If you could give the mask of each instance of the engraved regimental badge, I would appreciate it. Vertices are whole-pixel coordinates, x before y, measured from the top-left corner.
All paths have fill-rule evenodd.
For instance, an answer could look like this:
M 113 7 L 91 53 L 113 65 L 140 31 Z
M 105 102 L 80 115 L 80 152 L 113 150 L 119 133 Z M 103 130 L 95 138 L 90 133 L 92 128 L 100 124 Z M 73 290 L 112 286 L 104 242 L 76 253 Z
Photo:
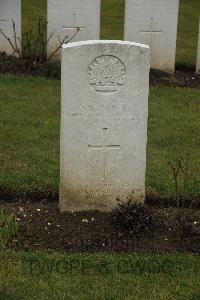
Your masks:
M 116 56 L 108 55 L 104 55 L 96 58 L 92 61 L 88 68 L 89 78 L 89 83 L 96 92 L 105 93 L 112 93 L 118 91 L 120 87 L 124 84 L 126 76 L 126 71 L 124 63 L 118 58 Z

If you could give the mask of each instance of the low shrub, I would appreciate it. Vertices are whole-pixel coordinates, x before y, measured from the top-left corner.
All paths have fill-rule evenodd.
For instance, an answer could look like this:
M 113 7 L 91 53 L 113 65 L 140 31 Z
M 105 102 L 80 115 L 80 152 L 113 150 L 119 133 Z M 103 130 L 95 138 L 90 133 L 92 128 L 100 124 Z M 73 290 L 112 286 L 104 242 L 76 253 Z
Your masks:
M 148 231 L 148 230 L 152 229 L 153 223 L 153 218 L 148 207 L 145 206 L 140 203 L 136 203 L 131 200 L 125 201 L 127 202 L 122 202 L 121 200 L 117 199 L 117 207 L 113 210 L 112 215 L 112 219 L 114 227 L 119 231 L 125 233 L 131 234 L 135 234 Z
M 48 62 L 45 61 L 36 63 L 28 59 L 11 56 L 8 56 L 4 53 L 0 53 L 0 74 L 24 74 L 43 77 L 50 79 L 60 79 L 61 70 L 60 63 Z
M 61 68 L 60 63 L 54 61 L 54 57 L 57 53 L 61 49 L 63 44 L 69 43 L 78 33 L 80 29 L 79 27 L 74 27 L 75 29 L 74 34 L 71 36 L 66 35 L 65 37 L 61 39 L 60 36 L 57 36 L 57 48 L 47 57 L 47 48 L 48 44 L 52 38 L 55 34 L 55 32 L 50 33 L 47 39 L 46 34 L 46 28 L 47 22 L 44 17 L 39 17 L 37 24 L 37 30 L 35 31 L 30 30 L 23 33 L 22 41 L 18 38 L 16 32 L 15 23 L 12 19 L 13 34 L 12 38 L 0 29 L 0 36 L 5 39 L 6 39 L 10 46 L 13 51 L 12 55 L 6 55 L 6 53 L 0 53 L 0 74 L 10 73 L 19 74 L 27 74 L 40 76 L 45 77 L 49 79 L 60 79 L 60 74 Z M 20 48 L 20 42 L 23 45 Z

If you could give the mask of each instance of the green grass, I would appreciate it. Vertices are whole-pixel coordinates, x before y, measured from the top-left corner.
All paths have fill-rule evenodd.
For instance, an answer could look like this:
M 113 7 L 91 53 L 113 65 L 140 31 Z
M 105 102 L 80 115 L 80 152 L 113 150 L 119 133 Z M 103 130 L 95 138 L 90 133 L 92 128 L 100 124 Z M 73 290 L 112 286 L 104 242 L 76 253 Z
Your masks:
M 101 38 L 104 39 L 114 39 L 112 40 L 119 39 L 123 39 L 124 23 L 125 0 L 102 0 L 101 19 Z
M 199 188 L 200 182 L 199 172 L 200 168 L 199 145 L 199 135 L 200 121 L 199 117 L 200 109 L 200 93 L 198 89 L 182 88 L 155 87 L 150 89 L 149 108 L 148 139 L 147 156 L 147 167 L 146 184 L 147 190 L 152 190 L 162 194 L 173 190 L 173 178 L 172 173 L 167 163 L 169 161 L 175 163 L 176 159 L 183 157 L 186 153 L 190 154 L 189 165 L 191 172 L 189 176 L 190 186 L 191 192 L 198 193 L 200 192 Z M 194 177 L 197 179 L 198 183 L 196 185 Z
M 0 84 L 1 104 L 1 122 L 3 130 L 1 133 L 1 154 L 0 163 L 1 167 L 0 186 L 6 186 L 11 189 L 29 190 L 33 189 L 54 190 L 58 190 L 59 166 L 59 134 L 60 96 L 60 89 L 58 81 L 51 81 L 40 79 L 34 79 L 26 77 L 1 76 Z
M 47 0 L 36 0 L 32 1 L 28 0 L 22 0 L 22 29 L 23 31 L 27 31 L 35 29 L 33 26 L 37 26 L 37 22 L 40 17 L 47 17 Z
M 36 190 L 58 192 L 59 184 L 59 138 L 60 116 L 60 81 L 22 76 L 7 76 L 0 76 L 0 103 L 1 107 L 0 112 L 1 125 L 0 154 L 0 187 L 4 187 L 10 190 L 27 191 Z M 190 165 L 193 175 L 197 174 L 200 166 L 198 143 L 199 137 L 199 130 L 200 94 L 198 89 L 186 88 L 152 87 L 150 92 L 149 103 L 149 112 L 148 135 L 146 185 L 147 191 L 153 191 L 162 195 L 169 193 L 172 189 L 172 185 L 171 174 L 167 165 L 167 161 L 179 158 L 186 153 L 191 153 Z M 193 187 L 191 182 L 191 188 L 195 194 L 199 185 Z
M 198 32 L 199 25 L 200 5 L 200 1 L 198 0 L 180 0 L 180 8 L 178 28 L 177 47 L 177 52 L 176 63 L 180 65 L 196 65 L 197 46 Z
M 43 252 L 29 253 L 8 251 L 6 252 L 0 252 L 1 270 L 0 268 L 0 297 L 2 300 L 9 299 L 27 299 L 90 299 L 102 299 L 115 300 L 128 299 L 169 300 L 167 299 L 196 300 L 200 298 L 200 260 L 198 256 L 170 255 L 157 256 L 115 255 L 109 255 L 103 254 L 95 255 L 83 254 L 85 255 L 75 254 L 63 255 L 54 253 L 50 254 Z
M 200 0 L 180 0 L 179 24 L 178 26 L 177 53 L 176 62 L 178 65 L 195 66 L 196 62 L 197 46 L 198 26 L 198 22 L 200 13 Z M 102 0 L 101 17 L 101 39 L 123 39 L 124 15 L 124 0 Z M 32 1 L 28 0 L 22 0 L 22 5 L 23 17 L 22 19 L 23 31 L 33 30 L 36 25 L 37 21 L 40 16 L 46 16 L 46 0 L 36 0 Z

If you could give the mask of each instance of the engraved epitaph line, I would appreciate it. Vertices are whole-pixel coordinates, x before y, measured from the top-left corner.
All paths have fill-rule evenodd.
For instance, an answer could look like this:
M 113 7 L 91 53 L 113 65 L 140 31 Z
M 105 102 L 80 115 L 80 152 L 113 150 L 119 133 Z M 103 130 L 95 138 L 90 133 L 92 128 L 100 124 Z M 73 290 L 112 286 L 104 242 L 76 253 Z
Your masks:
M 94 145 L 88 144 L 88 146 L 89 148 L 95 150 L 95 149 L 99 150 L 102 149 L 103 151 L 103 177 L 105 180 L 107 176 L 106 175 L 107 158 L 107 150 L 111 150 L 118 149 L 118 150 L 120 149 L 120 145 L 114 144 L 108 144 L 107 141 L 107 132 L 108 128 L 102 128 L 103 132 L 103 143 L 100 145 Z

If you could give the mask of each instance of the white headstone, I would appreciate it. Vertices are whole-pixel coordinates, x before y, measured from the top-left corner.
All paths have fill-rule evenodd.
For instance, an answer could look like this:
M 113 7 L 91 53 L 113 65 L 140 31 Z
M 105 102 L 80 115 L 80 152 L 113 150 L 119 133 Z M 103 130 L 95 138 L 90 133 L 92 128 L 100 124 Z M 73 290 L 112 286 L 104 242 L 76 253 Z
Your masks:
M 197 56 L 196 73 L 199 74 L 200 74 L 200 19 L 199 21 L 199 30 L 198 41 Z
M 66 36 L 71 42 L 89 40 L 93 40 L 99 39 L 100 35 L 100 12 L 101 0 L 48 0 L 48 39 L 53 32 L 54 34 L 48 43 L 47 52 L 48 50 L 48 58 L 55 50 L 60 45 L 58 37 L 59 35 L 61 42 Z M 55 60 L 60 60 L 60 51 L 52 58 Z M 77 33 L 76 27 L 79 27 L 79 31 Z
M 177 30 L 178 16 L 179 0 L 126 0 L 125 17 L 125 24 L 124 39 L 127 40 L 138 42 L 146 44 L 150 46 L 151 56 L 151 67 L 157 69 L 172 73 L 174 72 L 175 66 L 176 46 Z
M 145 195 L 145 179 L 146 155 L 148 103 L 149 81 L 149 46 L 129 42 L 117 41 L 86 41 L 64 45 L 62 51 L 62 93 L 61 116 L 61 166 L 60 203 L 61 211 L 97 210 L 110 211 L 116 204 L 117 197 L 124 201 L 129 198 L 142 203 Z
M 15 48 L 17 42 L 17 48 L 21 50 L 21 0 L 0 0 L 0 31 L 2 31 L 11 41 L 13 44 Z M 12 47 L 6 38 L 0 33 L 0 52 L 4 52 L 9 55 L 13 54 L 14 50 L 13 51 Z M 15 42 L 13 26 L 13 21 L 15 25 L 16 37 L 16 42 Z

